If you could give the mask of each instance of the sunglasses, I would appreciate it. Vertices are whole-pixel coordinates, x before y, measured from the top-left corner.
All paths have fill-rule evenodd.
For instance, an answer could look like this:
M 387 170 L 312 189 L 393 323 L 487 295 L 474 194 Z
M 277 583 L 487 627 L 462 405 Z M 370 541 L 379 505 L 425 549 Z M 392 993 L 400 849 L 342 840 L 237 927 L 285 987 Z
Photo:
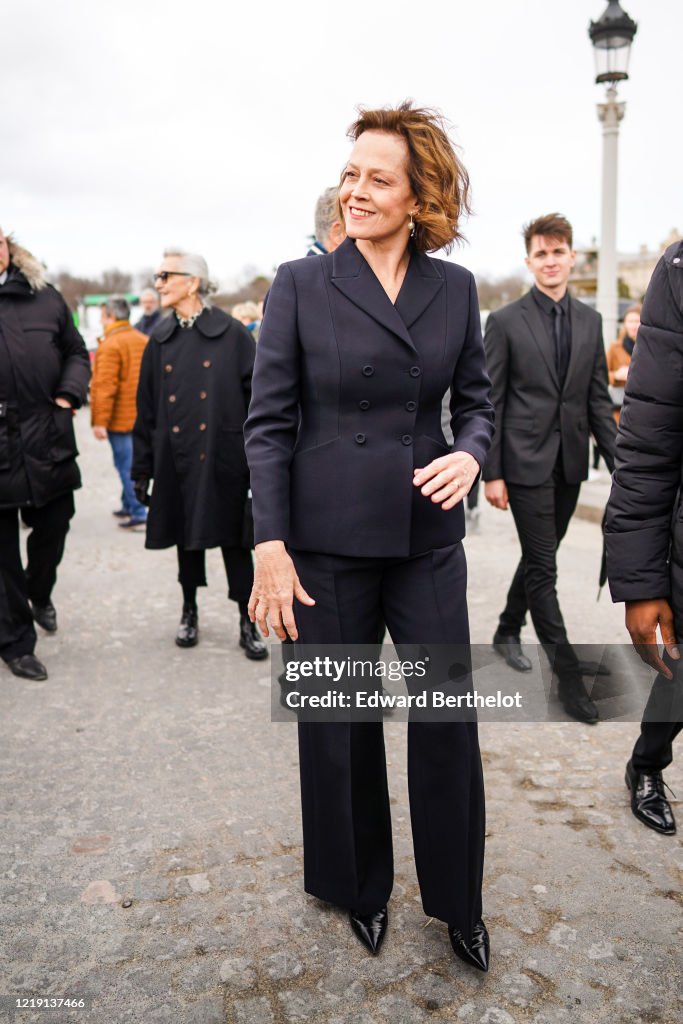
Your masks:
M 153 279 L 155 281 L 160 280 L 163 284 L 167 281 L 170 276 L 193 276 L 192 274 L 185 272 L 161 271 L 154 274 Z

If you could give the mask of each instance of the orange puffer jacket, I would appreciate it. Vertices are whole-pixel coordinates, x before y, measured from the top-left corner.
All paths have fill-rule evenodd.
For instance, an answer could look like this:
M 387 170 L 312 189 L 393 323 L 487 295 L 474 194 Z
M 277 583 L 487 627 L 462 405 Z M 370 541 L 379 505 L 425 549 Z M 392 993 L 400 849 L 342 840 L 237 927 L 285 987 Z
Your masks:
M 148 340 L 146 336 L 132 327 L 128 321 L 116 321 L 105 329 L 105 335 L 96 352 L 91 385 L 91 421 L 93 426 L 103 426 L 114 432 L 132 432 L 136 417 L 136 395 L 142 355 Z

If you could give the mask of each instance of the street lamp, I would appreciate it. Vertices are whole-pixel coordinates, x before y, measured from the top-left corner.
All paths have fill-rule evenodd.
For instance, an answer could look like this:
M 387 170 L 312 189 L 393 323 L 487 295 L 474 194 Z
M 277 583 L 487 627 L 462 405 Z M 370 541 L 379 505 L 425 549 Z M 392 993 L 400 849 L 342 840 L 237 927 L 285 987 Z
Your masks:
M 602 222 L 598 267 L 597 307 L 603 318 L 604 338 L 609 343 L 616 337 L 618 321 L 617 258 L 617 176 L 619 123 L 624 116 L 625 103 L 617 102 L 617 83 L 628 79 L 628 65 L 631 45 L 638 26 L 620 6 L 619 0 L 609 0 L 607 7 L 598 21 L 590 23 L 589 35 L 594 48 L 596 64 L 596 84 L 607 83 L 606 102 L 598 104 L 598 117 L 603 127 Z

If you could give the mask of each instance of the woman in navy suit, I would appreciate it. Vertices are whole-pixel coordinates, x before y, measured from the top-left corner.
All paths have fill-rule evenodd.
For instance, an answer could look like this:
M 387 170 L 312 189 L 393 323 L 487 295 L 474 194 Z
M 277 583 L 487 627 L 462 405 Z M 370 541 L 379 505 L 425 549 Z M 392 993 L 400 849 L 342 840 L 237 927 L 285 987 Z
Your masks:
M 305 644 L 376 644 L 385 623 L 395 644 L 468 644 L 463 501 L 483 465 L 494 428 L 473 275 L 457 265 L 427 257 L 426 252 L 451 247 L 459 236 L 458 219 L 467 206 L 469 180 L 453 149 L 439 115 L 404 104 L 398 109 L 362 111 L 349 132 L 355 143 L 340 183 L 339 202 L 348 237 L 333 254 L 282 264 L 271 289 L 257 353 L 250 409 L 245 431 L 253 497 L 257 564 L 249 613 L 264 631 Z M 375 953 L 385 934 L 394 872 L 382 722 L 300 722 L 299 729 L 306 891 L 348 909 L 354 932 Z M 488 970 L 488 936 L 480 914 L 484 842 L 484 795 L 476 721 L 411 721 L 408 728 L 408 772 L 415 859 L 425 913 L 447 922 L 455 954 L 482 970 Z M 453 445 L 447 446 L 440 427 L 441 400 L 449 388 Z

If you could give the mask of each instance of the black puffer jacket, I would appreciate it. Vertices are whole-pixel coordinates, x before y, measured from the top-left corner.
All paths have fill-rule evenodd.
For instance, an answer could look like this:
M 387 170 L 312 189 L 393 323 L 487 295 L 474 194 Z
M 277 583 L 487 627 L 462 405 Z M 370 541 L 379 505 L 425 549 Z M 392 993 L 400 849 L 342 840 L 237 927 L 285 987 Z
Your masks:
M 669 247 L 655 269 L 645 297 L 637 341 L 627 381 L 616 446 L 616 465 L 606 519 L 607 568 L 611 594 L 615 601 L 669 598 L 676 613 L 678 637 L 683 636 L 683 505 L 680 498 L 683 466 L 683 241 Z
M 75 409 L 85 401 L 90 373 L 89 357 L 84 343 L 60 294 L 43 280 L 39 265 L 25 250 L 10 246 L 11 261 L 7 280 L 0 288 L 0 507 L 16 507 L 30 504 L 40 507 L 62 494 L 80 486 L 80 476 L 76 461 L 77 452 L 71 411 L 55 405 L 55 397 L 64 396 Z

